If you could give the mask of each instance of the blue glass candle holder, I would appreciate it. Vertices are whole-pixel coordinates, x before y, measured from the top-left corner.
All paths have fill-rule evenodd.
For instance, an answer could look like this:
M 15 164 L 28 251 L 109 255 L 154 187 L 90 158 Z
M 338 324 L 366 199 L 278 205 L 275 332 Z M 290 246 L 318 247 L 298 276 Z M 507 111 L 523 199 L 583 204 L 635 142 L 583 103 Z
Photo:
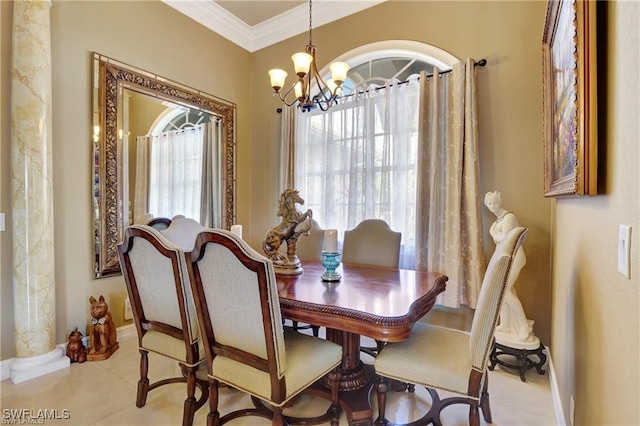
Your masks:
M 340 258 L 341 254 L 340 252 L 327 252 L 323 251 L 321 254 L 321 260 L 325 270 L 321 277 L 322 281 L 333 282 L 341 280 L 341 276 L 336 270 L 340 264 L 341 260 Z

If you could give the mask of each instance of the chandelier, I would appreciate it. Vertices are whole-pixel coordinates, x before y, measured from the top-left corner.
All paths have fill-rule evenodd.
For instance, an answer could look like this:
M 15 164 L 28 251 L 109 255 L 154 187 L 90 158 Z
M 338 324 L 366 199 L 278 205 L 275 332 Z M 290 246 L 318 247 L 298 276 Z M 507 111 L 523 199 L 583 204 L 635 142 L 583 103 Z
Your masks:
M 309 0 L 309 42 L 306 46 L 304 52 L 296 53 L 291 57 L 298 80 L 287 90 L 283 93 L 282 89 L 288 73 L 281 69 L 272 69 L 268 72 L 274 92 L 288 106 L 296 104 L 304 111 L 311 110 L 317 106 L 324 111 L 328 110 L 331 106 L 337 104 L 338 94 L 349 70 L 349 65 L 343 62 L 333 62 L 329 67 L 333 77 L 325 82 L 319 74 L 316 62 L 316 48 L 312 42 L 312 1 Z M 311 88 L 317 88 L 319 92 L 311 97 Z

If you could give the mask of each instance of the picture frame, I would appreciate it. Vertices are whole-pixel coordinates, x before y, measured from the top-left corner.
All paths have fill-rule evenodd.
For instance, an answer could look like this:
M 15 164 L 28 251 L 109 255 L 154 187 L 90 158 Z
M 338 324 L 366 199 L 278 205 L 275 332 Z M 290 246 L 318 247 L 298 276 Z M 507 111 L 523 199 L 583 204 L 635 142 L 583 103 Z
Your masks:
M 544 197 L 597 195 L 597 115 L 596 54 L 596 1 L 582 0 L 548 0 L 546 18 L 542 42 L 543 58 L 544 184 Z

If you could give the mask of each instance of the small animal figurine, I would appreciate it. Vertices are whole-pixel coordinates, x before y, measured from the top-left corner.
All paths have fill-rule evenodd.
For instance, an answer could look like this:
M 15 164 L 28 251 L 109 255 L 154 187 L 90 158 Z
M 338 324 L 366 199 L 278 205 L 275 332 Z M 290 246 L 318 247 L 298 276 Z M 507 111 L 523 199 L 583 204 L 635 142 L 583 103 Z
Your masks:
M 87 349 L 84 345 L 82 341 L 83 335 L 76 327 L 70 334 L 68 340 L 66 354 L 70 359 L 71 364 L 75 362 L 82 363 L 87 360 Z
M 97 301 L 92 295 L 89 300 L 91 304 L 90 314 L 92 318 L 89 337 L 91 349 L 89 351 L 88 361 L 107 359 L 119 346 L 117 340 L 116 327 L 103 295 L 101 295 Z

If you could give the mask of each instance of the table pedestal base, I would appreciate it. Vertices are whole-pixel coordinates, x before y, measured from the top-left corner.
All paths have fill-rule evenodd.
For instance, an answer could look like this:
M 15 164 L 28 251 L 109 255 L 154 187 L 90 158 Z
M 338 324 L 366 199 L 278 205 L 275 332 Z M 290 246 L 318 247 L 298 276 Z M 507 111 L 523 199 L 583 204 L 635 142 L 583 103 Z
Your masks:
M 339 395 L 339 402 L 346 415 L 349 426 L 372 426 L 373 414 L 371 404 L 371 395 L 374 385 L 374 379 L 375 375 L 373 365 L 362 364 L 357 382 L 360 382 L 362 378 L 366 378 L 365 383 L 356 389 L 346 390 L 342 387 L 355 382 L 349 378 L 345 381 L 341 381 L 341 387 Z M 308 389 L 305 393 L 325 399 L 330 400 L 331 398 L 330 390 L 326 385 L 326 379 L 321 379 Z
M 360 389 L 372 383 L 373 374 L 365 369 L 365 364 L 360 361 L 360 365 L 355 370 L 347 371 L 341 371 L 340 389 L 339 387 L 340 392 L 344 391 L 348 392 Z M 330 390 L 331 383 L 327 375 L 320 380 L 320 383 L 325 389 Z

